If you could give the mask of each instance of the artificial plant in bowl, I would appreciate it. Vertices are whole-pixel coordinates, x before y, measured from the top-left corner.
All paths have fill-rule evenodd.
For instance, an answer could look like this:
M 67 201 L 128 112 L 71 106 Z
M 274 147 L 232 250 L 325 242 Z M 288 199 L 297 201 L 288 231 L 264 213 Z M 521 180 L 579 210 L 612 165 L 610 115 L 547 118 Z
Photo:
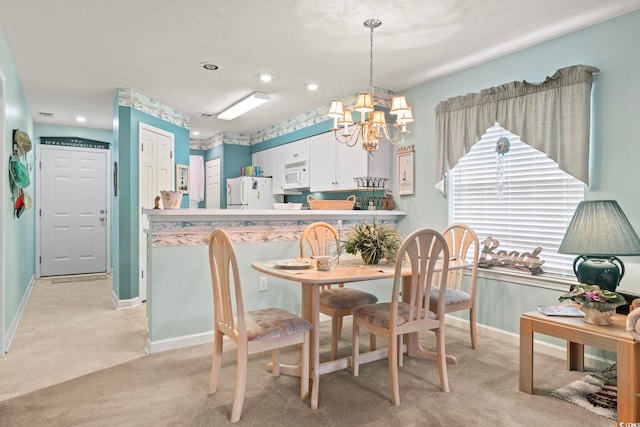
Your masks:
M 383 259 L 393 261 L 402 242 L 399 234 L 391 225 L 378 222 L 374 219 L 372 223 L 364 222 L 355 225 L 346 234 L 345 238 L 342 242 L 345 251 L 350 254 L 360 254 L 365 264 L 377 264 Z
M 581 284 L 575 286 L 571 291 L 559 297 L 559 301 L 564 301 L 569 300 L 580 304 L 580 309 L 585 315 L 585 322 L 600 325 L 610 325 L 612 321 L 611 317 L 614 313 L 617 306 L 626 304 L 625 298 L 620 294 L 608 290 L 602 289 L 597 285 Z

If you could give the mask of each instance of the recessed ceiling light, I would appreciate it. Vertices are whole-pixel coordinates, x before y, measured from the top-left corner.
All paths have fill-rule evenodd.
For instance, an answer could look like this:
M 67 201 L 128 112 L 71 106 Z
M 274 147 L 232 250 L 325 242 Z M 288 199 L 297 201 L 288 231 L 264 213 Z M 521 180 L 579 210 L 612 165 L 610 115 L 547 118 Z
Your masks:
M 203 62 L 199 64 L 201 65 L 204 69 L 212 71 L 220 69 L 219 68 L 218 66 L 212 63 L 208 62 Z
M 270 74 L 260 74 L 256 77 L 260 80 L 264 82 L 270 82 L 274 80 L 274 76 Z
M 78 116 L 77 118 L 76 116 L 76 120 L 79 122 L 86 122 L 86 118 L 82 116 Z
M 200 134 L 200 132 L 196 131 L 194 131 L 191 133 L 195 136 L 201 135 Z
M 320 87 L 316 84 L 314 83 L 310 83 L 306 85 L 306 88 L 311 91 L 314 91 L 318 89 Z

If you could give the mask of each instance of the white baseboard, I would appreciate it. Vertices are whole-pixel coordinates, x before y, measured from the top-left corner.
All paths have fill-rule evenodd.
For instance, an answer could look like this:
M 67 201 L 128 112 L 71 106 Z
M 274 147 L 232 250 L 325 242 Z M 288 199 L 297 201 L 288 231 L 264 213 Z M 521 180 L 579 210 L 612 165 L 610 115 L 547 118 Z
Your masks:
M 476 325 L 478 336 L 478 346 L 482 345 L 482 336 L 486 336 L 490 338 L 506 342 L 519 347 L 520 342 L 520 338 L 519 334 L 514 333 L 479 324 Z M 567 350 L 565 346 L 560 346 L 534 339 L 534 352 L 557 358 L 562 360 L 566 360 L 567 354 Z M 610 366 L 611 362 L 599 357 L 589 354 L 585 350 L 585 368 L 596 371 L 602 371 Z M 446 315 L 446 324 L 464 329 L 469 329 L 469 321 L 455 316 Z
M 126 300 L 120 300 L 113 289 L 112 291 L 111 299 L 114 306 L 117 310 L 133 308 L 139 306 L 141 303 L 140 298 L 138 297 Z
M 171 350 L 208 343 L 213 344 L 213 339 L 214 335 L 212 331 L 174 338 L 169 339 L 152 341 L 148 338 L 145 344 L 145 350 L 148 354 Z
M 12 341 L 15 336 L 27 303 L 33 288 L 35 281 L 35 276 L 32 276 L 26 291 L 19 305 L 18 309 L 7 330 L 7 333 L 5 337 L 5 347 L 2 352 L 3 354 L 9 351 Z

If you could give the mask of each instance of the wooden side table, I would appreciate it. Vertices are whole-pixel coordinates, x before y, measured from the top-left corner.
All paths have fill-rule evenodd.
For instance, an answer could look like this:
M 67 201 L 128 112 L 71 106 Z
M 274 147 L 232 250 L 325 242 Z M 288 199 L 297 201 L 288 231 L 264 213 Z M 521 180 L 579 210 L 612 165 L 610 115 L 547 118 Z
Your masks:
M 582 318 L 551 316 L 547 316 L 537 311 L 522 314 L 520 318 L 520 358 L 519 387 L 521 391 L 533 395 L 533 336 L 535 332 L 567 340 L 567 369 L 584 371 L 584 345 L 592 346 L 600 349 L 617 353 L 617 423 L 635 423 L 640 422 L 640 343 L 636 343 L 626 328 L 626 316 L 619 314 L 613 315 L 613 324 L 609 326 L 598 326 L 585 323 Z

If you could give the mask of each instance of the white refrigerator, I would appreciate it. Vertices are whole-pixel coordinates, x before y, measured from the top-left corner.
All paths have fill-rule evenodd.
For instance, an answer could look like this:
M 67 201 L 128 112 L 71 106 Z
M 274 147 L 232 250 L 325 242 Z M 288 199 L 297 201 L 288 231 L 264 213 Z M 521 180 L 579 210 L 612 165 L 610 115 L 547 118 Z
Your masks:
M 244 176 L 242 177 L 227 179 L 227 209 L 245 209 L 249 210 L 264 209 L 273 209 L 273 203 L 278 203 L 282 202 L 283 196 L 274 196 L 272 193 L 272 178 Z

